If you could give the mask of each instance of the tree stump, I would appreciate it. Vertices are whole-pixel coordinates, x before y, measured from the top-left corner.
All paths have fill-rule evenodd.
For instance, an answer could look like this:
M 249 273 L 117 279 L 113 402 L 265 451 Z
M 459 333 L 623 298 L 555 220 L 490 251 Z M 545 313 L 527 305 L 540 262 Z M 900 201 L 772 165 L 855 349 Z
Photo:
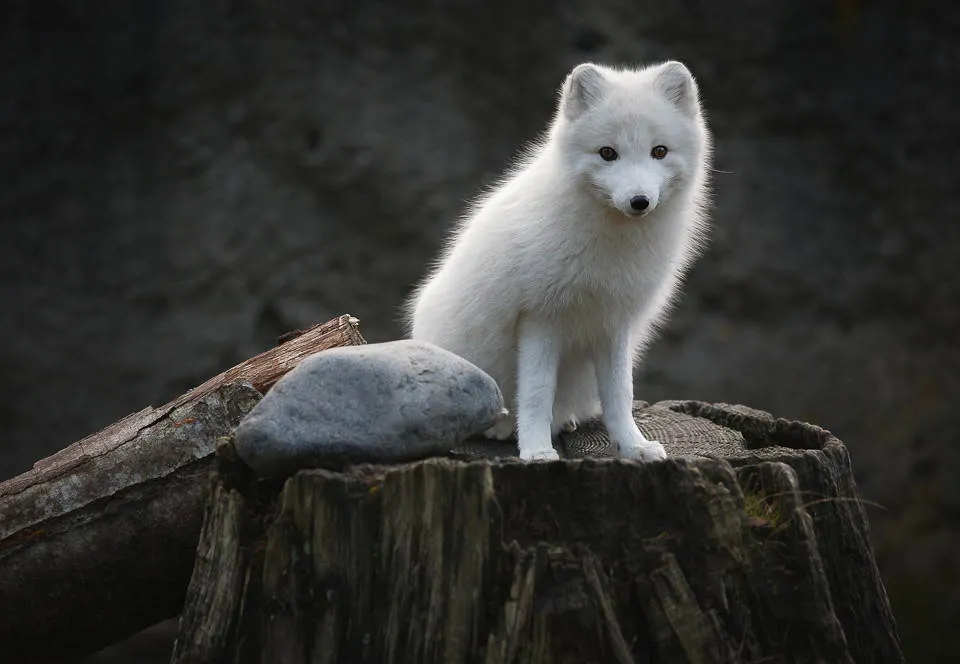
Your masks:
M 650 406 L 638 402 L 635 414 L 646 434 L 665 443 L 670 459 L 645 465 L 609 458 L 609 443 L 599 426 L 588 426 L 557 441 L 567 461 L 527 464 L 506 457 L 516 451 L 510 445 L 473 441 L 456 452 L 457 459 L 434 459 L 403 465 L 303 471 L 283 482 L 256 479 L 223 445 L 218 479 L 214 482 L 173 659 L 173 663 L 430 662 L 442 663 L 585 662 L 819 662 L 898 663 L 903 661 L 893 618 L 873 557 L 865 512 L 856 490 L 846 447 L 827 431 L 743 407 L 687 402 L 664 402 Z

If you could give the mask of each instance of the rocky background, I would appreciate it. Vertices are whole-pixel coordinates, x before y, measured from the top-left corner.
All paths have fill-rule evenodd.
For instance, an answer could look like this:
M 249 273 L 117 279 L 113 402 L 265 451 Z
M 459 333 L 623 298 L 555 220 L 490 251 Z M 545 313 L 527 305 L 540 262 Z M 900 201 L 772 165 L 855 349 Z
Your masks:
M 716 140 L 715 227 L 711 249 L 694 271 L 673 318 L 637 375 L 638 399 L 687 398 L 739 402 L 824 425 L 848 442 L 870 510 L 875 543 L 910 662 L 946 662 L 960 657 L 960 456 L 955 414 L 960 410 L 960 197 L 957 193 L 960 4 L 872 0 L 694 2 L 601 0 L 589 3 L 508 1 L 218 2 L 11 0 L 0 12 L 0 417 L 0 479 L 21 472 L 37 459 L 134 410 L 164 401 L 272 344 L 277 334 L 346 312 L 356 314 L 370 342 L 399 337 L 398 308 L 460 210 L 547 121 L 564 73 L 583 60 L 629 64 L 677 57 L 697 74 Z M 167 661 L 170 625 L 89 661 Z

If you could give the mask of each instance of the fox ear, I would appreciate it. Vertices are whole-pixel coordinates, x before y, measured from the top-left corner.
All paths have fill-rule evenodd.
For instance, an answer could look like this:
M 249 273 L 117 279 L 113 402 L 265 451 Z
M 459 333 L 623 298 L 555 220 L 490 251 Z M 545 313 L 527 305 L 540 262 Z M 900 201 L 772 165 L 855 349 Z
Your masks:
M 561 109 L 565 117 L 569 120 L 575 120 L 601 100 L 605 94 L 606 80 L 603 74 L 598 67 L 590 63 L 583 63 L 574 68 L 567 78 L 563 86 L 561 101 Z
M 697 85 L 688 68 L 679 61 L 668 61 L 660 66 L 655 78 L 655 86 L 664 96 L 680 110 L 691 116 L 695 115 L 699 106 Z

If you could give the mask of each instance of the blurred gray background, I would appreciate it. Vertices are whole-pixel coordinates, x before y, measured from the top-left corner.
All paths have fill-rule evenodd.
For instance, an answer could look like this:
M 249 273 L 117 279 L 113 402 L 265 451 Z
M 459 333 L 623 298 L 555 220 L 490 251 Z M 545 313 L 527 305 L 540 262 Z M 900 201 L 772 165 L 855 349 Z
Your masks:
M 637 375 L 638 399 L 685 398 L 738 402 L 824 425 L 848 442 L 864 497 L 882 506 L 869 508 L 877 552 L 910 662 L 947 662 L 960 658 L 960 455 L 956 422 L 960 398 L 960 203 L 957 191 L 960 4 L 864 0 L 515 2 L 507 0 L 216 2 L 12 0 L 0 12 L 0 330 L 0 479 L 25 470 L 35 460 L 147 404 L 157 405 L 272 344 L 277 335 L 349 311 L 371 342 L 399 337 L 398 308 L 464 205 L 550 118 L 557 88 L 568 70 L 578 62 L 635 63 L 681 58 L 697 75 L 716 141 L 714 242 L 693 272 L 674 316 Z M 166 661 L 170 625 L 89 661 Z

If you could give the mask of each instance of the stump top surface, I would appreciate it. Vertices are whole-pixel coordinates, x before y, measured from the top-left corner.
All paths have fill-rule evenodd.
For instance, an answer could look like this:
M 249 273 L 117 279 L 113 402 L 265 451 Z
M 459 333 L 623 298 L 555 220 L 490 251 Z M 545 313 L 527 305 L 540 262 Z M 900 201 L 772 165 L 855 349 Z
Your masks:
M 634 415 L 639 427 L 647 437 L 663 444 L 670 458 L 703 457 L 733 459 L 745 457 L 777 459 L 788 450 L 806 449 L 820 450 L 833 438 L 830 433 L 815 425 L 776 418 L 768 413 L 740 405 L 717 404 L 695 401 L 664 401 L 652 404 L 637 400 L 634 405 Z M 554 444 L 563 458 L 608 458 L 617 456 L 604 427 L 597 420 L 582 424 L 575 432 L 561 434 Z M 500 458 L 517 456 L 516 441 L 492 441 L 473 437 L 457 448 L 455 455 L 470 458 Z

